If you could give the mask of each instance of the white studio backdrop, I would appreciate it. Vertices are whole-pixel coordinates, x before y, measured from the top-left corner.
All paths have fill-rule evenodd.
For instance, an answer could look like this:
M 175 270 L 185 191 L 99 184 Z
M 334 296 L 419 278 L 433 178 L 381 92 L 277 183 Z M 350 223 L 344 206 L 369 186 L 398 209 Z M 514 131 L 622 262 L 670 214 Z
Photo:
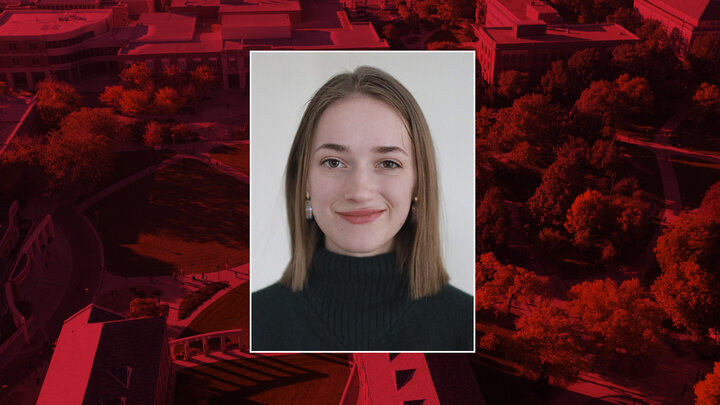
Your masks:
M 284 194 L 284 171 L 291 144 L 307 103 L 315 92 L 332 76 L 366 65 L 381 69 L 398 79 L 413 95 L 422 109 L 430 128 L 436 152 L 440 190 L 440 224 L 444 260 L 454 286 L 474 296 L 475 274 L 475 62 L 473 51 L 253 51 L 250 57 L 250 216 L 250 264 L 251 290 L 256 291 L 278 281 L 289 260 L 290 248 Z

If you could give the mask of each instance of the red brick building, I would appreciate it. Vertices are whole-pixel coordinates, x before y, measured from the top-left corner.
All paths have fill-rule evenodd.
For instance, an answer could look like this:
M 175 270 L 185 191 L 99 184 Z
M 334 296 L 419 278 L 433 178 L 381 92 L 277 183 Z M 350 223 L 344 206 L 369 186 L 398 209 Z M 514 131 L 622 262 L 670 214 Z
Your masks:
M 493 83 L 502 70 L 516 70 L 541 75 L 550 67 L 553 61 L 569 58 L 574 53 L 585 48 L 595 48 L 606 51 L 610 51 L 620 44 L 637 42 L 638 38 L 626 29 L 616 24 L 594 24 L 548 25 L 543 21 L 519 22 L 512 26 L 498 27 L 481 26 L 477 31 L 479 40 L 476 46 L 477 56 L 483 78 L 489 83 Z

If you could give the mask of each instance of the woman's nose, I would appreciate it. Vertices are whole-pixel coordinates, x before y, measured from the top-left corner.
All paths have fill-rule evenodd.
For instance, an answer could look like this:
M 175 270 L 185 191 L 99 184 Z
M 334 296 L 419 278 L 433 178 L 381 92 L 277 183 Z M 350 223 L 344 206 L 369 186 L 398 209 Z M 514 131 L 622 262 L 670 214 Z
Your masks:
M 345 195 L 346 200 L 361 201 L 367 201 L 374 198 L 376 190 L 376 186 L 371 174 L 367 170 L 357 169 L 352 172 L 347 180 Z

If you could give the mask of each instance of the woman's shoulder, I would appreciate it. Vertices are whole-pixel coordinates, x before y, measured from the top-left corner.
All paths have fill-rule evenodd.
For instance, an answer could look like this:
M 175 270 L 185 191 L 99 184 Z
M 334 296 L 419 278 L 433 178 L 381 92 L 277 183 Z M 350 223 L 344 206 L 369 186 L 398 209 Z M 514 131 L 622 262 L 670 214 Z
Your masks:
M 429 297 L 438 304 L 462 308 L 467 307 L 473 307 L 473 296 L 449 284 L 447 284 L 437 293 Z
M 282 310 L 288 306 L 293 306 L 293 294 L 291 290 L 278 282 L 252 293 L 252 304 L 253 312 L 255 312 L 255 308 L 261 309 L 264 313 L 265 311 Z

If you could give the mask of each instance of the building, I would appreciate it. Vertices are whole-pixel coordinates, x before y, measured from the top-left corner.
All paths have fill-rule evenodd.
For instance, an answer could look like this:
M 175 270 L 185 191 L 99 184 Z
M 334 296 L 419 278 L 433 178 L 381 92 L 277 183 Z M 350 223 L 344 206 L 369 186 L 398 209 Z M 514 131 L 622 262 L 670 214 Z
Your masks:
M 702 35 L 710 35 L 720 40 L 720 0 L 634 0 L 634 7 L 644 19 L 651 19 L 658 20 L 666 29 L 670 38 L 674 41 L 677 55 L 683 59 L 686 55 L 693 40 Z
M 388 43 L 379 37 L 370 23 L 350 23 L 338 0 L 321 0 L 307 3 L 302 11 L 297 0 L 226 2 L 219 0 L 174 0 L 169 13 L 142 13 L 137 20 L 130 21 L 128 6 L 123 2 L 109 8 L 48 11 L 20 9 L 7 9 L 0 16 L 0 81 L 5 81 L 13 88 L 33 89 L 37 82 L 52 74 L 65 81 L 76 81 L 91 73 L 111 73 L 141 61 L 156 70 L 173 63 L 185 72 L 201 64 L 207 65 L 217 73 L 224 88 L 246 88 L 249 74 L 249 54 L 250 50 L 287 49 L 388 49 Z
M 555 9 L 543 1 L 527 0 L 486 0 L 486 9 L 485 26 L 495 27 L 512 26 L 519 23 L 538 20 L 543 21 L 548 24 L 563 24 L 564 20 L 560 16 Z
M 126 320 L 120 314 L 92 304 L 65 320 L 36 404 L 168 404 L 168 389 L 171 373 L 171 359 L 166 333 L 166 321 L 164 317 L 150 317 Z
M 53 74 L 63 80 L 80 80 L 86 74 L 97 72 L 111 72 L 116 70 L 116 56 L 120 47 L 118 41 L 112 36 L 113 29 L 127 24 L 128 20 L 127 8 L 119 6 L 107 9 L 83 9 L 70 12 L 34 10 L 6 10 L 0 14 L 0 80 L 6 82 L 13 88 L 32 89 L 37 82 Z
M 221 79 L 223 88 L 247 88 L 249 73 L 249 52 L 253 50 L 350 49 L 389 49 L 387 42 L 379 37 L 370 23 L 351 23 L 337 0 L 322 0 L 306 4 L 301 15 L 294 11 L 298 0 L 291 0 L 269 5 L 268 12 L 259 12 L 267 3 L 254 6 L 256 13 L 249 13 L 252 9 L 223 4 L 217 9 L 219 24 L 212 18 L 201 18 L 197 15 L 208 14 L 202 10 L 199 14 L 184 12 L 157 13 L 142 15 L 136 27 L 126 27 L 127 43 L 119 51 L 117 59 L 122 68 L 142 61 L 154 70 L 173 64 L 182 70 L 191 69 L 201 64 L 207 65 L 216 72 Z M 282 12 L 276 12 L 279 7 L 284 7 Z
M 478 40 L 476 52 L 483 79 L 492 84 L 503 70 L 516 70 L 538 75 L 544 74 L 554 61 L 567 59 L 575 52 L 588 48 L 594 48 L 604 51 L 610 51 L 618 45 L 637 42 L 638 38 L 626 29 L 616 24 L 595 24 L 549 25 L 542 21 L 519 22 L 512 26 L 500 27 L 485 26 L 477 29 Z

